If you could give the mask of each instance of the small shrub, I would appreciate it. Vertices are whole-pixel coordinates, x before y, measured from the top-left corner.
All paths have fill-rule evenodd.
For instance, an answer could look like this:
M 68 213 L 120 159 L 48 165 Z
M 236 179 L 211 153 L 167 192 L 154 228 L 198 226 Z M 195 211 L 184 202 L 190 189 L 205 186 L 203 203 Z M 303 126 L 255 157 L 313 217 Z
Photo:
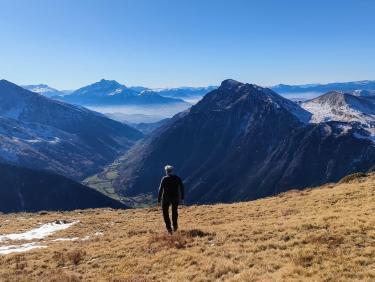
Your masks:
M 375 172 L 375 165 L 374 165 L 366 172 L 370 173 Z
M 150 247 L 151 247 L 156 244 L 158 246 L 157 249 L 169 248 L 173 248 L 180 249 L 185 248 L 187 243 L 188 243 L 189 239 L 187 236 L 185 236 L 180 232 L 171 235 L 163 233 L 164 234 L 152 234 L 148 242 Z
M 143 234 L 147 234 L 149 232 L 146 230 L 130 230 L 130 232 L 129 230 L 127 234 L 128 236 L 129 237 L 138 236 Z
M 182 234 L 184 234 L 189 237 L 203 237 L 210 236 L 213 234 L 197 229 L 191 229 L 193 230 L 185 231 L 181 231 Z
M 325 234 L 326 235 L 322 235 L 316 236 L 317 235 L 310 236 L 306 238 L 306 242 L 308 242 L 316 244 L 326 245 L 330 248 L 336 248 L 341 245 L 344 241 L 344 238 L 341 236 L 337 236 Z
M 78 265 L 86 255 L 86 251 L 85 251 L 81 249 L 76 249 L 74 250 L 65 252 L 59 251 L 55 251 L 52 257 L 56 262 L 59 267 L 65 266 L 66 262 L 69 261 L 73 264 L 76 265 Z
M 363 178 L 367 176 L 367 174 L 362 172 L 357 172 L 359 173 L 354 173 L 346 176 L 342 178 L 339 182 L 340 184 L 343 183 L 350 183 L 354 181 L 361 180 L 359 179 Z
M 305 250 L 302 250 L 292 256 L 292 261 L 293 261 L 295 265 L 305 267 L 311 267 L 313 263 L 315 254 L 309 251 Z
M 65 258 L 64 253 L 59 251 L 55 251 L 52 257 L 56 262 L 58 267 L 59 266 L 60 267 L 65 265 Z
M 192 242 L 194 238 L 198 237 L 199 238 L 209 236 L 214 236 L 215 234 L 208 233 L 198 229 L 191 229 L 193 230 L 184 231 L 184 230 L 174 233 L 170 235 L 166 233 L 158 234 L 160 233 L 153 233 L 150 237 L 148 243 L 149 251 L 157 251 L 164 248 L 173 248 L 180 249 L 187 248 L 188 244 Z
M 224 263 L 220 263 L 215 269 L 214 275 L 216 279 L 218 279 L 225 275 L 230 274 L 237 274 L 241 271 L 240 270 L 239 266 L 231 262 L 222 262 Z
M 86 251 L 85 251 L 81 249 L 77 249 L 72 251 L 71 251 L 67 253 L 67 257 L 69 261 L 71 261 L 74 265 L 78 265 L 84 257 L 86 255 Z
M 16 256 L 15 257 L 15 269 L 18 270 L 24 270 L 27 266 L 28 265 L 24 256 L 22 255 L 18 255 Z

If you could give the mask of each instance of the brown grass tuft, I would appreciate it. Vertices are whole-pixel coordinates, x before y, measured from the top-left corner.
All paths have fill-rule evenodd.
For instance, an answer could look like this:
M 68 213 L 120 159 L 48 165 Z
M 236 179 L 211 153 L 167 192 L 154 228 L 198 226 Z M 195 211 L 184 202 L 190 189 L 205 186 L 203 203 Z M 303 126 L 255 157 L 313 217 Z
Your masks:
M 151 280 L 149 280 L 142 278 L 114 278 L 109 281 L 114 282 L 151 282 Z
M 166 248 L 167 249 L 173 248 L 177 249 L 181 249 L 186 248 L 187 244 L 191 241 L 191 237 L 181 232 L 174 233 L 171 235 L 165 232 L 160 233 L 152 234 L 151 235 L 148 242 L 148 248 L 151 250 L 155 251 L 159 251 Z
M 77 249 L 67 252 L 67 257 L 74 265 L 78 265 L 84 258 L 86 255 L 86 251 L 85 251 L 81 249 Z
M 65 266 L 66 263 L 69 262 L 73 264 L 73 265 L 77 265 L 83 260 L 86 255 L 86 251 L 85 251 L 81 249 L 74 249 L 70 251 L 56 251 L 54 252 L 52 257 L 53 259 L 59 267 Z
M 70 273 L 66 271 L 59 269 L 58 270 L 54 270 L 48 273 L 46 273 L 40 281 L 43 282 L 81 282 L 82 280 L 78 274 L 74 273 Z
M 351 183 L 351 182 L 363 180 L 363 178 L 367 177 L 367 174 L 362 172 L 358 172 L 360 173 L 356 173 L 348 175 L 342 178 L 339 182 L 340 184 L 345 183 Z

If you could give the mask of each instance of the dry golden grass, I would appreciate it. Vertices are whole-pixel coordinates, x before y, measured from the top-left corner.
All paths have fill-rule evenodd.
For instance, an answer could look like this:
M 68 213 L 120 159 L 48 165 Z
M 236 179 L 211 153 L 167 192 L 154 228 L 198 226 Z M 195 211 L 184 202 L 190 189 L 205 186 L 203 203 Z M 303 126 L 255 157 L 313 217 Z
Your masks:
M 68 229 L 40 241 L 49 247 L 23 253 L 0 256 L 0 281 L 101 281 L 124 282 L 171 281 L 345 281 L 352 280 L 375 281 L 375 173 L 366 177 L 352 177 L 341 183 L 302 191 L 292 191 L 275 197 L 244 203 L 183 207 L 180 211 L 180 231 L 172 236 L 165 234 L 160 208 L 150 208 L 120 211 L 104 209 L 58 213 L 20 214 L 0 215 L 0 234 L 24 231 L 43 223 L 59 220 L 80 221 Z M 86 241 L 51 241 L 60 237 L 84 237 L 91 236 Z M 104 235 L 93 235 L 100 231 Z

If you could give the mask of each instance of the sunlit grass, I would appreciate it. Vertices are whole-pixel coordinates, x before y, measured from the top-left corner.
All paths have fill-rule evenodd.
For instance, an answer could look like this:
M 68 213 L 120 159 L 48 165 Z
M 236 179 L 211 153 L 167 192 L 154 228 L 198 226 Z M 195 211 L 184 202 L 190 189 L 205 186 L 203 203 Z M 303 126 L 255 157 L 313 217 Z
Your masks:
M 57 213 L 23 214 L 0 215 L 0 234 L 28 230 L 40 223 L 50 222 L 59 219 L 71 221 L 81 221 L 68 229 L 57 233 L 43 241 L 49 248 L 32 250 L 26 253 L 0 256 L 0 281 L 187 281 L 345 281 L 352 280 L 375 281 L 375 173 L 367 177 L 349 177 L 340 184 L 330 184 L 321 188 L 287 192 L 278 196 L 250 202 L 239 203 L 184 207 L 180 211 L 180 231 L 172 236 L 165 233 L 160 210 L 156 207 L 123 211 L 104 209 Z M 51 240 L 61 237 L 83 237 L 90 236 L 87 240 L 56 242 Z

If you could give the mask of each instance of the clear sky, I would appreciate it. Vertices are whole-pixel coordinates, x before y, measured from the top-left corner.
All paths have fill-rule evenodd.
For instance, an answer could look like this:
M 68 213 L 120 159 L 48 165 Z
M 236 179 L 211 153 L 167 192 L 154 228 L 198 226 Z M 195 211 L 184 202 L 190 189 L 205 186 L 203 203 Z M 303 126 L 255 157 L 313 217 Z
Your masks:
M 279 83 L 299 83 L 343 81 L 375 79 L 375 0 L 225 0 L 35 0 L 0 0 L 0 77 L 21 84 L 45 83 L 60 89 L 74 89 L 103 78 L 116 80 L 127 85 L 140 85 L 154 87 L 217 85 L 224 79 L 231 78 L 267 86 Z

